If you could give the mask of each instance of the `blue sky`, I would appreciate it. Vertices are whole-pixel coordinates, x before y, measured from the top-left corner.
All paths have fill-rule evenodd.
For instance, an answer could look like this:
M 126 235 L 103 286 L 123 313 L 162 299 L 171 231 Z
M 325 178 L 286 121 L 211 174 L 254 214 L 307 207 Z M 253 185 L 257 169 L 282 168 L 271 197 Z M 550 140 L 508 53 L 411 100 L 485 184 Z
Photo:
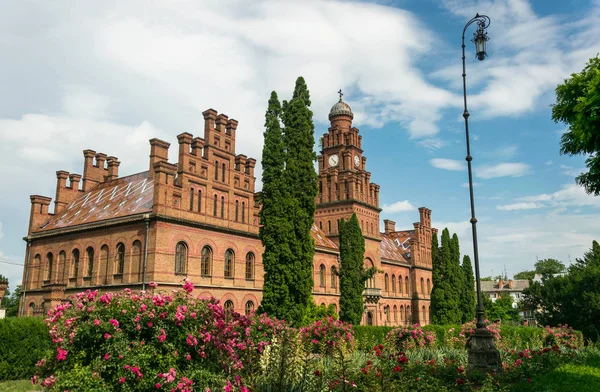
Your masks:
M 328 110 L 336 101 L 338 88 L 354 110 L 373 181 L 381 185 L 382 218 L 395 219 L 398 228 L 411 228 L 421 205 L 432 209 L 433 225 L 459 234 L 462 253 L 472 253 L 462 108 L 460 34 L 465 23 L 478 12 L 493 19 L 489 29 L 488 60 L 475 61 L 473 43 L 467 42 L 467 71 L 474 174 L 482 275 L 498 274 L 506 268 L 509 275 L 532 267 L 537 258 L 555 257 L 567 263 L 586 251 L 600 234 L 600 199 L 588 195 L 574 183 L 574 176 L 584 168 L 584 157 L 559 156 L 559 140 L 566 127 L 550 120 L 555 87 L 600 51 L 600 2 L 588 0 L 554 2 L 517 0 L 474 1 L 464 0 L 380 1 L 202 1 L 155 2 L 134 1 L 90 3 L 13 1 L 5 4 L 0 20 L 0 48 L 4 60 L 0 64 L 0 168 L 2 178 L 0 206 L 0 272 L 18 284 L 23 268 L 6 262 L 23 263 L 31 193 L 54 197 L 56 170 L 82 173 L 82 150 L 89 148 L 119 157 L 122 176 L 147 169 L 150 137 L 171 141 L 170 159 L 176 161 L 176 135 L 185 131 L 202 136 L 202 111 L 210 107 L 239 120 L 237 152 L 260 159 L 265 108 L 271 90 L 276 90 L 283 99 L 290 97 L 296 76 L 304 76 L 311 92 L 317 137 L 326 131 Z

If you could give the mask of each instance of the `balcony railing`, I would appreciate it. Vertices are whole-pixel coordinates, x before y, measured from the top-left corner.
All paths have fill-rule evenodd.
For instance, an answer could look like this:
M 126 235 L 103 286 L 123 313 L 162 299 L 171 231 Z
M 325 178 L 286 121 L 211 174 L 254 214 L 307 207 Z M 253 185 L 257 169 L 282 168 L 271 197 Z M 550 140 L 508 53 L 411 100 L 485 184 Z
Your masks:
M 381 296 L 381 289 L 379 288 L 373 288 L 367 287 L 363 292 L 363 296 L 365 297 L 365 301 L 368 303 L 377 303 L 379 300 Z

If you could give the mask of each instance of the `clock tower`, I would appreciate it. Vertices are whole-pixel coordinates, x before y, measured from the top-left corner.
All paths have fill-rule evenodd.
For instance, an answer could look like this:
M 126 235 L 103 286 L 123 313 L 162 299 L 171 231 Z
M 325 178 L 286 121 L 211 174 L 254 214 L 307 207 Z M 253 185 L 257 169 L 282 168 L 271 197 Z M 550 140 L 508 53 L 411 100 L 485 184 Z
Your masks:
M 381 210 L 379 206 L 379 185 L 370 182 L 371 173 L 365 170 L 367 158 L 363 155 L 362 140 L 358 129 L 352 126 L 353 113 L 349 105 L 342 100 L 342 94 L 339 90 L 340 99 L 331 109 L 329 114 L 330 126 L 327 133 L 322 136 L 322 149 L 318 158 L 318 179 L 319 191 L 317 197 L 317 209 L 315 217 L 315 222 L 324 233 L 338 245 L 338 220 L 342 218 L 349 219 L 355 212 L 359 220 L 366 243 L 367 251 L 364 257 L 368 256 L 369 242 L 378 247 L 381 240 L 379 228 L 379 215 Z M 379 252 L 373 252 L 372 258 L 379 258 Z

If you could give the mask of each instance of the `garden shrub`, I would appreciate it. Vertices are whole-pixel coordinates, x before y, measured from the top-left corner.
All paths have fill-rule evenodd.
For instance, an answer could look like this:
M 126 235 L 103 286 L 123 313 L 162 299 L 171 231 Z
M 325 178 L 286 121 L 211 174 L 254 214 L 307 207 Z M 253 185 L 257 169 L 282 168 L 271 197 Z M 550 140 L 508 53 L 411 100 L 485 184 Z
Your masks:
M 411 326 L 398 327 L 389 332 L 386 336 L 386 342 L 397 351 L 405 351 L 412 350 L 416 348 L 427 347 L 434 347 L 436 336 L 432 331 L 425 331 L 418 323 Z
M 42 318 L 34 317 L 8 317 L 10 318 L 0 319 L 0 381 L 21 379 L 31 377 L 35 370 L 35 364 L 47 351 L 51 349 L 52 344 L 48 334 L 48 329 L 44 323 Z
M 355 340 L 356 340 L 357 349 L 364 352 L 371 351 L 374 346 L 384 343 L 385 337 L 394 327 L 382 326 L 353 326 Z
M 306 327 L 300 329 L 302 340 L 309 348 L 309 352 L 332 355 L 334 350 L 337 346 L 346 345 L 351 352 L 354 348 L 354 333 L 350 324 L 337 320 L 332 317 L 330 317 L 317 321 Z

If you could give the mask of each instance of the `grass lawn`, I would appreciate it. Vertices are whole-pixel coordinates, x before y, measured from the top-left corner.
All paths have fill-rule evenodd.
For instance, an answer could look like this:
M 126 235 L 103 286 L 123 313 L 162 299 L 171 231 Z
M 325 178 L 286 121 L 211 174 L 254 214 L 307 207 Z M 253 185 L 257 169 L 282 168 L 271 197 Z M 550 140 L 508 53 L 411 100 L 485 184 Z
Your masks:
M 512 388 L 514 391 L 557 392 L 568 391 L 587 392 L 585 391 L 595 392 L 600 391 L 600 356 L 595 356 L 590 358 L 583 364 L 564 364 L 552 371 L 539 377 L 534 378 L 530 383 L 521 383 L 516 385 Z
M 36 391 L 40 391 L 43 389 L 38 385 L 32 385 L 30 380 L 15 380 L 13 381 L 6 381 L 0 382 L 0 392 L 23 392 Z

